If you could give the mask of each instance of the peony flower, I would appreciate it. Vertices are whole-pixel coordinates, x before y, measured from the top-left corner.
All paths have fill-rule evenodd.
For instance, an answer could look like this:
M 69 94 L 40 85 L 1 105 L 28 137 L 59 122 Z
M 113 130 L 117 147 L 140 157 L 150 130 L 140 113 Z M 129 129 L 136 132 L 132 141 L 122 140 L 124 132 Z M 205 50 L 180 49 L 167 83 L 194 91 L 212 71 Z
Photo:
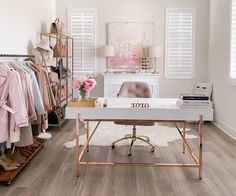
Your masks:
M 85 82 L 88 78 L 85 76 L 80 76 L 78 79 L 78 80 L 81 84 Z
M 78 89 L 82 86 L 81 85 L 79 81 L 79 80 L 74 79 L 72 83 L 73 88 Z
M 88 92 L 89 92 L 94 88 L 97 83 L 96 83 L 95 79 L 92 79 L 88 77 L 79 77 L 78 79 L 74 79 L 72 82 L 72 84 L 73 88 L 78 89 L 79 95 L 80 93 L 81 98 L 85 98 Z
M 95 80 L 93 79 L 88 79 L 84 82 L 85 86 L 84 86 L 87 91 L 91 91 L 95 86 L 97 84 Z

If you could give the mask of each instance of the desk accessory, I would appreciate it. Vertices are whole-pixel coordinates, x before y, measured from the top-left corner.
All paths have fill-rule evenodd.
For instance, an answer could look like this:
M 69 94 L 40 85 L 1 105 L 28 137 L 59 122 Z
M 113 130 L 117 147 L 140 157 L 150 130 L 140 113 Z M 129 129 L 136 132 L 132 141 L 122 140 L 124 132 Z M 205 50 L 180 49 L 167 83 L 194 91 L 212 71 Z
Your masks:
M 150 108 L 149 103 L 131 103 L 131 108 L 149 108 L 149 106 Z
M 71 100 L 68 104 L 68 107 L 96 107 L 97 103 L 97 98 L 93 98 L 92 97 L 88 98 L 82 99 L 75 98 Z

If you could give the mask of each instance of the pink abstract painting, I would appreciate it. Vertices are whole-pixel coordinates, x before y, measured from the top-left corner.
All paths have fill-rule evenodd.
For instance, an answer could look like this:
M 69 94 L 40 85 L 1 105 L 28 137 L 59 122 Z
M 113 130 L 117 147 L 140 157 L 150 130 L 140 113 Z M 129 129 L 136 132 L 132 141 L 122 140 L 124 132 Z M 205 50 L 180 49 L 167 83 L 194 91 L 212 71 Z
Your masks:
M 115 46 L 115 55 L 110 60 L 110 68 L 115 69 L 136 69 L 141 67 L 142 61 L 142 57 L 147 56 L 146 52 L 148 47 L 153 46 L 154 38 L 154 27 L 153 23 L 108 23 L 108 44 Z

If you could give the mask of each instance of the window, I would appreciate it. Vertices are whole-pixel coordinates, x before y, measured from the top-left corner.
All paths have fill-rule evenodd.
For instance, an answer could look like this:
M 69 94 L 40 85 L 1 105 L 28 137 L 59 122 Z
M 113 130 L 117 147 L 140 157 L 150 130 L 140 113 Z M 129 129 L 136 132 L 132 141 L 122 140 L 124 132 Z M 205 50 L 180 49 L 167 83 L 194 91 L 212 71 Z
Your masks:
M 231 13 L 231 46 L 230 69 L 230 76 L 231 84 L 236 85 L 236 0 L 232 0 Z
M 166 27 L 165 60 L 165 78 L 194 78 L 194 32 L 195 14 L 195 10 L 192 8 L 167 8 L 166 13 Z
M 70 35 L 74 38 L 74 75 L 75 77 L 81 75 L 93 75 L 95 74 L 96 62 L 96 58 L 95 35 L 95 9 L 91 8 L 69 8 L 68 13 L 68 27 Z

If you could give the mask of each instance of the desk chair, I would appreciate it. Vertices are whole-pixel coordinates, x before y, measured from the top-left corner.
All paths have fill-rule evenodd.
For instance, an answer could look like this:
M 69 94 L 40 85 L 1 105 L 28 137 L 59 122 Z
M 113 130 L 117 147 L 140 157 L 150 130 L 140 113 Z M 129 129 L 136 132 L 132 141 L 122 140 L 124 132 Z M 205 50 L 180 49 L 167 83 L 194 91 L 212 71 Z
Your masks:
M 117 140 L 112 143 L 112 148 L 114 148 L 116 143 L 123 140 L 131 139 L 131 142 L 128 154 L 130 157 L 132 149 L 133 145 L 136 140 L 140 140 L 146 143 L 151 146 L 151 152 L 154 152 L 155 148 L 149 141 L 150 141 L 148 137 L 146 136 L 140 136 L 136 134 L 136 126 L 154 126 L 155 123 L 141 120 L 123 120 L 121 121 L 116 121 L 113 123 L 120 125 L 132 125 L 133 127 L 132 134 L 127 134 L 122 138 Z M 150 89 L 147 83 L 145 82 L 139 82 L 129 81 L 123 83 L 118 94 L 118 97 L 135 98 L 151 98 L 151 94 Z

